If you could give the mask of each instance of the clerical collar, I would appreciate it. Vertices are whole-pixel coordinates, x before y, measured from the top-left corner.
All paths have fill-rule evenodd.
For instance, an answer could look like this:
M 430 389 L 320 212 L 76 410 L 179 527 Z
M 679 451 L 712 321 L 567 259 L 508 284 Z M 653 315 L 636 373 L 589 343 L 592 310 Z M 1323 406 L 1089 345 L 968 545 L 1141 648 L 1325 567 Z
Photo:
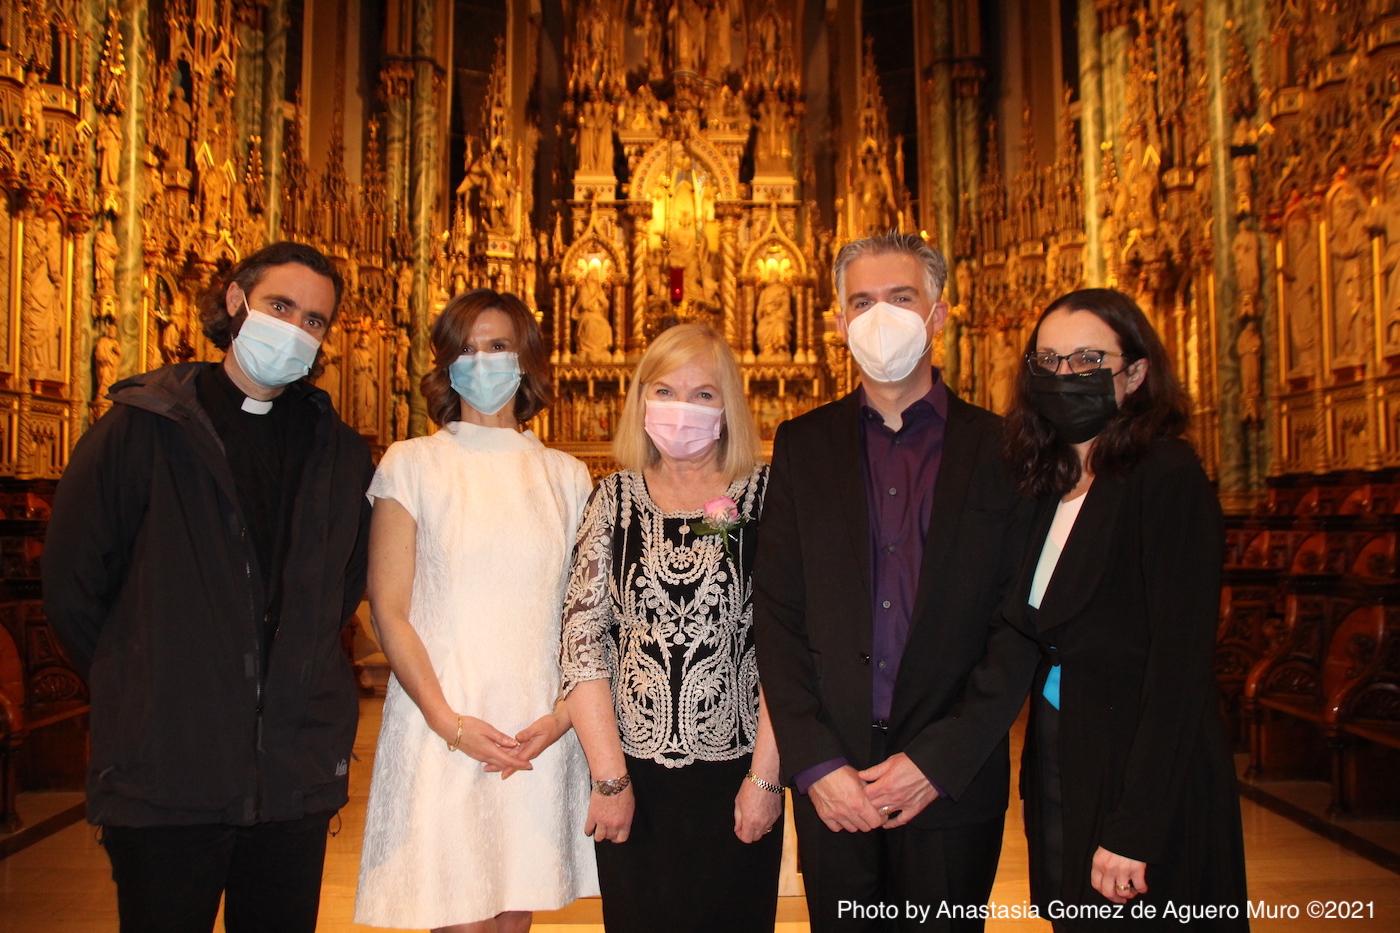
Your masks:
M 270 412 L 273 407 L 273 400 L 258 400 L 251 397 L 245 397 L 241 405 L 241 410 L 248 413 L 259 415 L 264 415 Z

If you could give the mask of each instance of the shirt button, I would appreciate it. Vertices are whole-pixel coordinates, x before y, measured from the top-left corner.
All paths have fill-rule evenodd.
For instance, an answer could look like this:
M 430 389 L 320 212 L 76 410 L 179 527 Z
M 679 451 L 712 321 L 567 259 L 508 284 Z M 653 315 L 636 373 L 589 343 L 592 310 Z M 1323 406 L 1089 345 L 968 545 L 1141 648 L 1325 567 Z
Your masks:
M 878 668 L 882 670 L 886 669 L 886 662 L 882 660 L 878 662 Z
M 891 487 L 888 491 L 890 496 L 897 496 L 897 488 Z
M 883 602 L 883 608 L 888 609 L 891 607 L 891 602 L 887 600 Z
M 887 545 L 887 551 L 892 553 L 896 550 L 896 546 L 892 544 Z

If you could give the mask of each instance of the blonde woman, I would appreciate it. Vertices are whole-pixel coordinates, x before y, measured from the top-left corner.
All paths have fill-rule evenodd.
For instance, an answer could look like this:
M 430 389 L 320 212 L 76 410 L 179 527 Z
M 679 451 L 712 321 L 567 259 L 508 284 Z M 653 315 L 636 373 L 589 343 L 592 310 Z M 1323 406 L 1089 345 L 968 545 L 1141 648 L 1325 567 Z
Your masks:
M 584 829 L 595 841 L 606 929 L 611 933 L 654 930 L 660 917 L 670 931 L 772 931 L 783 834 L 772 831 L 783 813 L 778 755 L 759 685 L 753 642 L 751 569 L 768 468 L 758 460 L 759 442 L 735 358 L 721 336 L 706 326 L 687 324 L 665 330 L 644 355 L 628 393 L 613 452 L 624 469 L 603 479 L 585 509 L 565 602 L 561 660 L 568 711 L 589 762 L 593 790 Z

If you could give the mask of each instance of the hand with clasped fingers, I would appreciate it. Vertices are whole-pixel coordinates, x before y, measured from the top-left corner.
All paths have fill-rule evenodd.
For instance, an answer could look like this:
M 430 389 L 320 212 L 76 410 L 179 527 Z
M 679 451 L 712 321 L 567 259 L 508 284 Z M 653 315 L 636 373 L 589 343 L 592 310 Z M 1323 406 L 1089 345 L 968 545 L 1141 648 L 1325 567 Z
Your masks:
M 1100 846 L 1092 858 L 1091 885 L 1107 899 L 1116 904 L 1124 904 L 1133 897 L 1149 890 L 1145 879 L 1147 863 L 1120 856 Z
M 938 796 L 938 792 L 906 754 L 897 753 L 879 764 L 860 772 L 848 765 L 829 773 L 810 787 L 808 793 L 824 823 L 833 831 L 867 832 L 878 827 L 890 829 L 904 826 Z
M 885 817 L 884 828 L 891 829 L 906 825 L 939 796 L 938 791 L 906 753 L 900 752 L 880 763 L 859 773 L 859 778 L 867 782 L 865 790 L 872 806 Z
M 515 739 L 519 744 L 515 751 L 515 756 L 530 762 L 557 741 L 572 727 L 566 704 L 561 700 L 551 712 L 541 717 L 516 735 Z M 493 764 L 489 764 L 483 769 L 488 772 L 501 772 L 503 781 L 520 769 L 514 768 L 501 768 Z
M 521 742 L 481 719 L 470 716 L 453 714 L 449 711 L 430 724 L 434 732 L 445 741 L 451 751 L 459 751 L 483 763 L 488 771 L 532 770 L 533 766 L 519 751 Z

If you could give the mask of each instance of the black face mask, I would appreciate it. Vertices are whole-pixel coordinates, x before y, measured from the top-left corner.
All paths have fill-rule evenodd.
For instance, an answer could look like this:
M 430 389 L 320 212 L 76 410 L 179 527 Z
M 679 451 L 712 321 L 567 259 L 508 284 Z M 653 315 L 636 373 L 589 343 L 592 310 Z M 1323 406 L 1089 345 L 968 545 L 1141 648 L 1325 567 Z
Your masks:
M 1059 437 L 1067 443 L 1076 444 L 1087 441 L 1097 436 L 1118 411 L 1113 380 L 1115 374 L 1109 369 L 1100 369 L 1089 373 L 1036 376 L 1031 378 L 1029 400 L 1032 406 L 1053 425 Z

